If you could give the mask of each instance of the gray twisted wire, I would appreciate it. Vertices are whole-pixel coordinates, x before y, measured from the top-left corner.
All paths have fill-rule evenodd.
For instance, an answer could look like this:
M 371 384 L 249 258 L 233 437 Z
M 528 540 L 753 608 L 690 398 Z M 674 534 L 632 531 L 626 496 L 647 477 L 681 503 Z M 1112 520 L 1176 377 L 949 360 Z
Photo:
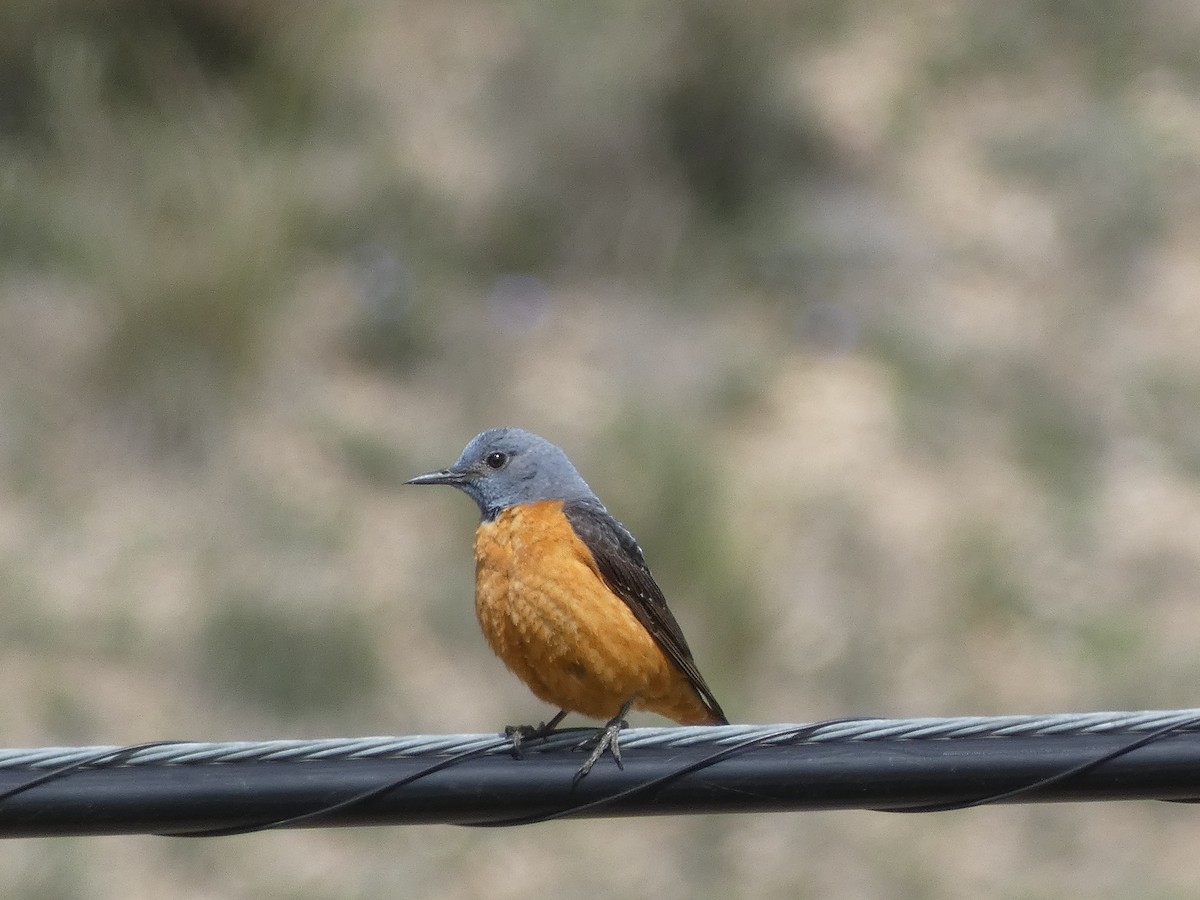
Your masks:
M 1163 730 L 1200 731 L 1200 709 L 898 719 L 858 719 L 806 724 L 636 728 L 622 732 L 622 749 L 665 749 L 704 745 L 719 749 L 750 741 L 766 746 L 800 742 L 820 743 L 889 740 L 951 740 L 956 738 L 1096 734 L 1143 734 Z M 133 750 L 117 746 L 0 749 L 0 769 L 54 769 L 66 766 L 110 764 L 116 759 L 123 766 L 219 764 L 237 762 L 376 759 L 407 757 L 442 757 L 470 752 L 484 755 L 507 754 L 512 746 L 508 739 L 498 734 L 459 734 L 209 743 L 180 741 Z M 584 732 L 568 729 L 535 744 L 537 750 L 553 750 L 576 745 Z

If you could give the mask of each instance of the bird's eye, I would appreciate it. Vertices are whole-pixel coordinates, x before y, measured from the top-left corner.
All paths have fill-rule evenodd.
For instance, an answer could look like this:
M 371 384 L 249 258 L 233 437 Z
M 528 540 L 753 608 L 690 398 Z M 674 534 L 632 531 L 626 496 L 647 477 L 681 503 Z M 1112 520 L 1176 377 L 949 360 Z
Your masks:
M 507 463 L 509 458 L 507 454 L 498 451 L 488 454 L 485 460 L 486 465 L 493 469 L 500 469 Z

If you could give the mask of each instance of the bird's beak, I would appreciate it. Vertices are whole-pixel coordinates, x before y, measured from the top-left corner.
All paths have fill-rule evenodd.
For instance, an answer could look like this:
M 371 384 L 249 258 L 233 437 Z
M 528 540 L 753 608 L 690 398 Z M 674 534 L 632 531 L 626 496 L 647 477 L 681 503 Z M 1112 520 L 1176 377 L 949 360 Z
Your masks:
M 442 485 L 461 486 L 471 481 L 471 473 L 452 469 L 445 469 L 416 476 L 404 483 L 411 485 Z

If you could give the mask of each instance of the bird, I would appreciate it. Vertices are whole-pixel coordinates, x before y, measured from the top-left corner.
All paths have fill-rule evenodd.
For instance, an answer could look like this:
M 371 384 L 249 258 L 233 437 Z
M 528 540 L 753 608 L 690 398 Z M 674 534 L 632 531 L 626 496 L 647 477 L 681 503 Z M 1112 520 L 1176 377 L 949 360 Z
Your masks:
M 570 712 L 605 721 L 589 756 L 574 777 L 577 783 L 608 750 L 623 769 L 618 737 L 630 709 L 651 711 L 684 725 L 726 725 L 727 717 L 700 672 L 681 629 L 631 532 L 609 513 L 561 448 L 544 438 L 518 427 L 497 427 L 475 435 L 452 466 L 408 479 L 409 485 L 449 485 L 467 494 L 478 506 L 481 518 L 474 537 L 476 616 L 493 653 L 540 699 L 560 710 L 538 726 L 509 726 L 506 731 L 519 757 L 522 740 L 548 736 Z

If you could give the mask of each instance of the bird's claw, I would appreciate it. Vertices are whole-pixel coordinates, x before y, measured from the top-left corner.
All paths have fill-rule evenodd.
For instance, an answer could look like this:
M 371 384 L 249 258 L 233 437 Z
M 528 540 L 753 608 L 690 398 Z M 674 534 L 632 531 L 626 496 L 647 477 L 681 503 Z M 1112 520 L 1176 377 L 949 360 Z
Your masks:
M 525 725 L 510 725 L 505 727 L 504 734 L 512 743 L 511 751 L 514 759 L 522 759 L 522 746 L 525 741 L 544 738 L 553 733 L 566 714 L 565 711 L 561 711 L 547 722 L 541 722 L 537 726 Z
M 619 769 L 624 768 L 619 745 L 619 732 L 629 725 L 623 717 L 624 710 L 606 724 L 596 735 L 579 745 L 581 748 L 594 739 L 595 745 L 587 759 L 573 777 L 572 786 L 577 785 L 590 771 L 595 764 L 607 750 L 611 753 Z

